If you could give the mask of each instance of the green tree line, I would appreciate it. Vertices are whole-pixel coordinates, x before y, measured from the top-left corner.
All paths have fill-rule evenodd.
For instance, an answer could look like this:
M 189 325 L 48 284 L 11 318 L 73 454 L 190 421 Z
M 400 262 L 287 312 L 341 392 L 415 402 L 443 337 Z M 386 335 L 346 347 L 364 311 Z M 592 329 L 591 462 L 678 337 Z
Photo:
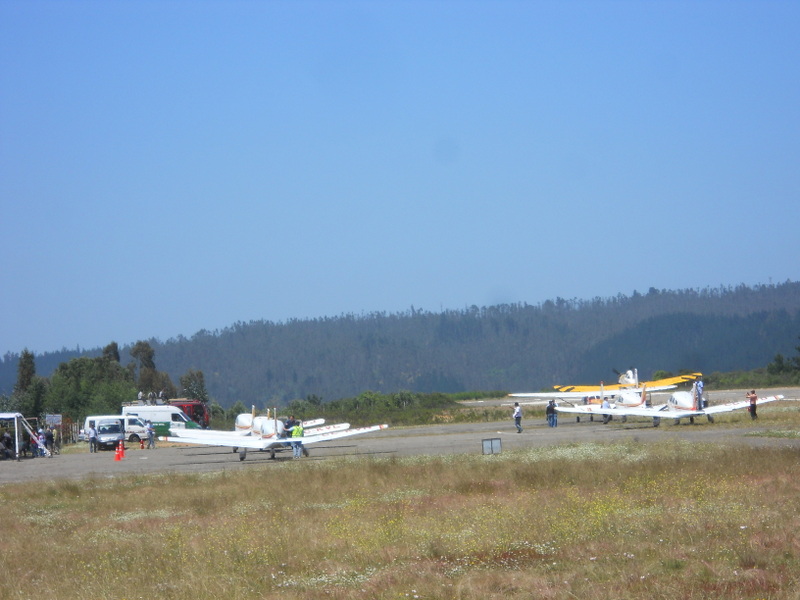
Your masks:
M 148 393 L 162 392 L 168 397 L 175 398 L 178 391 L 167 373 L 155 369 L 155 352 L 149 343 L 140 341 L 131 348 L 130 355 L 134 359 L 125 366 L 121 365 L 119 348 L 116 342 L 112 342 L 104 348 L 100 356 L 94 357 L 80 356 L 61 363 L 49 377 L 38 376 L 36 372 L 35 355 L 27 349 L 23 350 L 18 362 L 17 379 L 11 394 L 0 396 L 0 412 L 20 412 L 27 416 L 40 418 L 46 414 L 60 414 L 67 419 L 77 422 L 91 414 L 118 414 L 123 403 L 135 400 L 139 392 Z M 188 396 L 206 401 L 208 397 L 202 372 L 190 370 L 181 378 L 182 391 Z

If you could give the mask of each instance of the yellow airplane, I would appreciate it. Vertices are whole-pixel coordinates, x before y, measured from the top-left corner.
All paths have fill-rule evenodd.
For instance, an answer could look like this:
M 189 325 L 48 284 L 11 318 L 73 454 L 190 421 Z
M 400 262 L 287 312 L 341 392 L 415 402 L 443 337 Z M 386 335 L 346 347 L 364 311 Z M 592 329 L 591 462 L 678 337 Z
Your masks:
M 649 391 L 661 391 L 669 389 L 674 389 L 678 384 L 694 381 L 702 377 L 702 373 L 698 372 L 667 378 L 652 381 L 640 382 L 638 378 L 638 373 L 637 369 L 633 369 L 619 375 L 618 383 L 607 385 L 601 382 L 603 391 L 612 393 L 623 390 L 636 391 L 641 391 L 641 388 L 646 386 Z M 557 385 L 553 387 L 560 392 L 575 392 L 590 394 L 597 393 L 600 388 L 596 385 L 582 385 L 568 386 Z

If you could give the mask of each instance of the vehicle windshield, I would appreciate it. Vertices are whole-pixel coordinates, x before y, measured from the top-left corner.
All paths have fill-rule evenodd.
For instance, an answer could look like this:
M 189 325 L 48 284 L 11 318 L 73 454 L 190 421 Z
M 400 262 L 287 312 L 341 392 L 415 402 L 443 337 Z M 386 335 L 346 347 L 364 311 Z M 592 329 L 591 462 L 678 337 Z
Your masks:
M 185 423 L 190 421 L 190 419 L 182 412 L 172 413 L 172 421 L 181 421 Z
M 98 429 L 98 434 L 106 434 L 121 433 L 120 425 L 115 423 L 116 424 L 107 424 L 101 425 Z

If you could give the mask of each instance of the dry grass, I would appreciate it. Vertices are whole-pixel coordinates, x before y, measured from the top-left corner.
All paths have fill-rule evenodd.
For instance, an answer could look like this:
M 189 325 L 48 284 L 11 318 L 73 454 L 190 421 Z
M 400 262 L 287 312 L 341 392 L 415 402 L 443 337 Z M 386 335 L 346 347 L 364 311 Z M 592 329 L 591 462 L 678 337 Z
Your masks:
M 447 599 L 528 598 L 800 599 L 800 515 L 800 458 L 796 449 L 750 449 L 688 444 L 641 445 L 630 444 L 563 446 L 485 456 L 422 457 L 403 459 L 346 459 L 317 462 L 296 461 L 235 474 L 164 475 L 11 485 L 0 488 L 2 539 L 0 596 L 7 599 L 46 596 L 128 599 L 373 598 L 440 598 Z

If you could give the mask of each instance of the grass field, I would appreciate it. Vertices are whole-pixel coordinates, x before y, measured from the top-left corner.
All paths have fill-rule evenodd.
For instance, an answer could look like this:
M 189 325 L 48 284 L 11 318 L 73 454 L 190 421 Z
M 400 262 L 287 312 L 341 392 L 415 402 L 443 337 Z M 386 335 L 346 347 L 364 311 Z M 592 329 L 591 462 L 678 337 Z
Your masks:
M 498 454 L 382 459 L 357 458 L 286 462 L 240 473 L 174 474 L 1 486 L 0 598 L 180 599 L 331 598 L 431 598 L 454 599 L 515 598 L 800 599 L 800 453 L 794 448 L 752 448 L 682 443 L 645 444 L 631 443 L 569 445 Z M 773 417 L 776 426 L 763 435 L 791 439 L 800 432 L 800 416 L 795 409 Z

